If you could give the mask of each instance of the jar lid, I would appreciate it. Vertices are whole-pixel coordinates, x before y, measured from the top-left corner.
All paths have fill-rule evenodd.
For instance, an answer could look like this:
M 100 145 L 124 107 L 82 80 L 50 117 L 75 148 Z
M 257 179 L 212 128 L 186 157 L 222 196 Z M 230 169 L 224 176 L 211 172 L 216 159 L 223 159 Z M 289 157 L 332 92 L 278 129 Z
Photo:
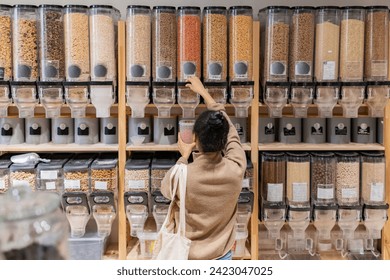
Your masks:
M 152 170 L 157 169 L 162 169 L 167 170 L 169 169 L 176 164 L 176 159 L 172 157 L 173 158 L 153 158 L 152 162 L 151 167 Z
M 64 166 L 64 168 L 63 168 L 65 172 L 73 171 L 82 170 L 88 169 L 93 161 L 96 157 L 96 155 L 94 154 L 87 153 L 85 154 L 80 154 L 76 155 L 73 159 L 69 160 Z
M 114 9 L 114 7 L 110 5 L 92 5 L 89 7 L 90 9 L 101 8 L 110 9 Z
M 12 5 L 0 4 L 0 9 L 11 9 L 13 6 Z
M 48 192 L 33 192 L 29 187 L 19 186 L 10 188 L 4 196 L 0 196 L 0 220 L 3 220 L 7 222 L 11 222 L 30 219 L 42 216 L 48 213 L 52 212 L 58 208 L 60 204 L 60 199 L 59 195 L 54 193 Z
M 357 157 L 360 155 L 356 152 L 336 152 L 335 154 L 336 156 L 347 157 Z
M 283 152 L 263 152 L 262 155 L 263 158 L 278 159 L 285 160 L 285 153 Z
M 128 170 L 134 170 L 149 169 L 151 164 L 151 158 L 129 158 L 131 159 L 127 160 L 125 167 Z
M 372 157 L 384 157 L 384 152 L 378 151 L 364 151 L 362 152 L 359 153 L 363 156 Z
M 142 5 L 129 5 L 128 4 L 127 9 L 150 9 L 150 6 Z
M 50 158 L 50 162 L 42 162 L 37 165 L 37 168 L 38 172 L 42 170 L 55 170 L 62 169 L 65 164 L 72 158 L 73 154 L 53 154 L 52 158 L 51 156 Z
M 364 7 L 368 10 L 370 10 L 379 9 L 387 10 L 390 9 L 386 6 L 377 5 L 377 6 L 375 5 L 373 6 L 368 6 Z
M 314 203 L 313 209 L 316 210 L 337 210 L 338 208 L 338 206 L 336 205 L 315 205 Z
M 287 152 L 287 154 L 286 152 L 287 156 L 296 157 L 300 157 L 298 158 L 305 157 L 309 157 L 310 155 L 309 153 L 305 152 Z
M 34 9 L 38 7 L 35 5 L 31 5 L 17 4 L 18 5 L 14 5 L 13 8 L 20 9 Z
M 313 156 L 320 157 L 333 157 L 336 155 L 332 152 L 313 152 L 311 153 Z
M 200 10 L 200 7 L 196 6 L 180 6 L 176 9 L 179 10 Z
M 299 10 L 297 11 L 302 10 L 313 10 L 317 9 L 313 6 L 296 6 L 291 8 L 295 11 Z
M 320 6 L 315 8 L 318 10 L 322 10 L 333 9 L 340 9 L 340 7 L 338 6 Z
M 252 7 L 250 6 L 232 6 L 228 9 L 231 10 L 252 10 Z
M 65 9 L 70 8 L 77 8 L 88 9 L 88 6 L 84 5 L 78 5 L 68 4 L 70 5 L 65 5 L 64 7 Z
M 91 169 L 112 169 L 116 167 L 118 162 L 118 158 L 117 155 L 113 154 L 101 154 L 98 158 L 93 161 L 91 165 Z
M 46 4 L 42 4 L 37 7 L 39 8 L 48 9 L 52 8 L 61 9 L 64 7 L 61 5 Z
M 153 10 L 159 10 L 161 9 L 166 10 L 170 10 L 175 11 L 176 9 L 176 7 L 172 6 L 155 6 L 154 5 Z
M 208 6 L 204 7 L 204 10 L 226 10 L 226 7 L 222 6 Z
M 288 6 L 269 6 L 264 9 L 269 10 L 279 10 L 286 9 L 290 10 L 291 8 Z
M 361 9 L 363 10 L 367 8 L 363 6 L 344 6 L 340 8 L 340 9 L 344 10 L 349 10 L 351 9 L 356 10 Z

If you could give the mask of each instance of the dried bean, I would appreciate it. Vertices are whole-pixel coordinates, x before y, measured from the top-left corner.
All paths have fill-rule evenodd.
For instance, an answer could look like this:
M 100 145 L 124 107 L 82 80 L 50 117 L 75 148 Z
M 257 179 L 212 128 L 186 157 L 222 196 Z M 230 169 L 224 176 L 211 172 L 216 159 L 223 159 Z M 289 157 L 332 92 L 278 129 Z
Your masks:
M 106 190 L 114 192 L 117 188 L 117 168 L 112 168 L 114 169 L 91 169 L 91 191 L 106 191 Z
M 359 177 L 359 162 L 338 162 L 336 170 L 336 198 L 339 205 L 359 204 L 359 182 L 360 184 Z
M 12 76 L 12 54 L 11 31 L 11 18 L 10 16 L 6 16 L 0 15 L 0 69 L 4 67 L 4 71 L 3 78 L 1 74 L 0 76 L 0 80 L 4 79 L 5 80 L 9 80 Z
M 334 158 L 324 159 L 317 158 L 313 158 L 311 164 L 311 183 L 313 202 L 316 204 L 331 204 L 335 202 L 335 195 L 336 163 Z

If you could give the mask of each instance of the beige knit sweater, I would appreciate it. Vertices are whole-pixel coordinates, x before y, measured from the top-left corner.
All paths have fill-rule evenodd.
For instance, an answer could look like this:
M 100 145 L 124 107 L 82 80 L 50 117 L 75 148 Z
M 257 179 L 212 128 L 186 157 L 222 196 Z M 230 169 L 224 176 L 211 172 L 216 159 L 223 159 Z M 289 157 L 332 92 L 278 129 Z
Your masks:
M 226 148 L 222 155 L 221 153 L 193 153 L 194 160 L 189 165 L 185 158 L 181 157 L 177 162 L 188 164 L 186 203 L 186 237 L 192 240 L 189 256 L 189 259 L 200 260 L 215 259 L 220 257 L 227 253 L 232 247 L 235 240 L 235 232 L 234 228 L 235 224 L 238 197 L 242 187 L 242 182 L 246 166 L 246 157 L 235 128 L 225 113 L 224 113 L 230 124 Z M 172 168 L 164 178 L 161 185 L 162 194 L 169 199 L 172 199 L 169 188 L 169 178 Z M 223 105 L 214 103 L 208 106 L 209 110 L 224 110 Z M 178 197 L 177 205 L 179 205 L 180 193 Z

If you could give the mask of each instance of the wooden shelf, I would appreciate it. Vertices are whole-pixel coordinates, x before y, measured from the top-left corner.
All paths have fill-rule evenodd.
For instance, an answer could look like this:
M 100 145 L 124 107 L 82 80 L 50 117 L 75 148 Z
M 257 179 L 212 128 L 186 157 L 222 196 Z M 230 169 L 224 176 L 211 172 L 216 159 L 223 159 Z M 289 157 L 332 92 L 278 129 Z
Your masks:
M 40 144 L 36 145 L 30 144 L 5 145 L 0 145 L 0 151 L 5 152 L 105 152 L 107 151 L 114 152 L 118 151 L 118 144 L 105 144 L 99 143 L 90 145 L 70 144 L 60 144 L 46 143 L 44 144 Z
M 295 144 L 273 143 L 268 143 L 266 144 L 259 144 L 259 151 L 384 151 L 385 147 L 380 144 L 362 144 L 358 143 L 342 144 L 331 144 L 329 143 L 319 144 L 299 143 Z
M 163 145 L 152 143 L 147 143 L 141 145 L 135 146 L 132 144 L 127 144 L 126 150 L 129 151 L 179 151 L 177 143 L 169 145 Z M 249 143 L 243 143 L 242 145 L 245 151 L 250 151 L 251 149 L 251 144 Z

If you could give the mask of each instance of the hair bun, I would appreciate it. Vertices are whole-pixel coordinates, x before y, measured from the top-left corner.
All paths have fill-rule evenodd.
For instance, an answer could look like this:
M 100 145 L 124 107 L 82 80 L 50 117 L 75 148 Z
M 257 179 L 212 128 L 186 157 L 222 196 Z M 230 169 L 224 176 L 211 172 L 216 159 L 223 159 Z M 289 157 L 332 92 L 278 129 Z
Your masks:
M 218 127 L 223 125 L 223 121 L 224 117 L 222 113 L 223 112 L 217 111 L 215 112 L 213 112 L 210 116 L 208 122 L 209 125 L 214 127 Z

